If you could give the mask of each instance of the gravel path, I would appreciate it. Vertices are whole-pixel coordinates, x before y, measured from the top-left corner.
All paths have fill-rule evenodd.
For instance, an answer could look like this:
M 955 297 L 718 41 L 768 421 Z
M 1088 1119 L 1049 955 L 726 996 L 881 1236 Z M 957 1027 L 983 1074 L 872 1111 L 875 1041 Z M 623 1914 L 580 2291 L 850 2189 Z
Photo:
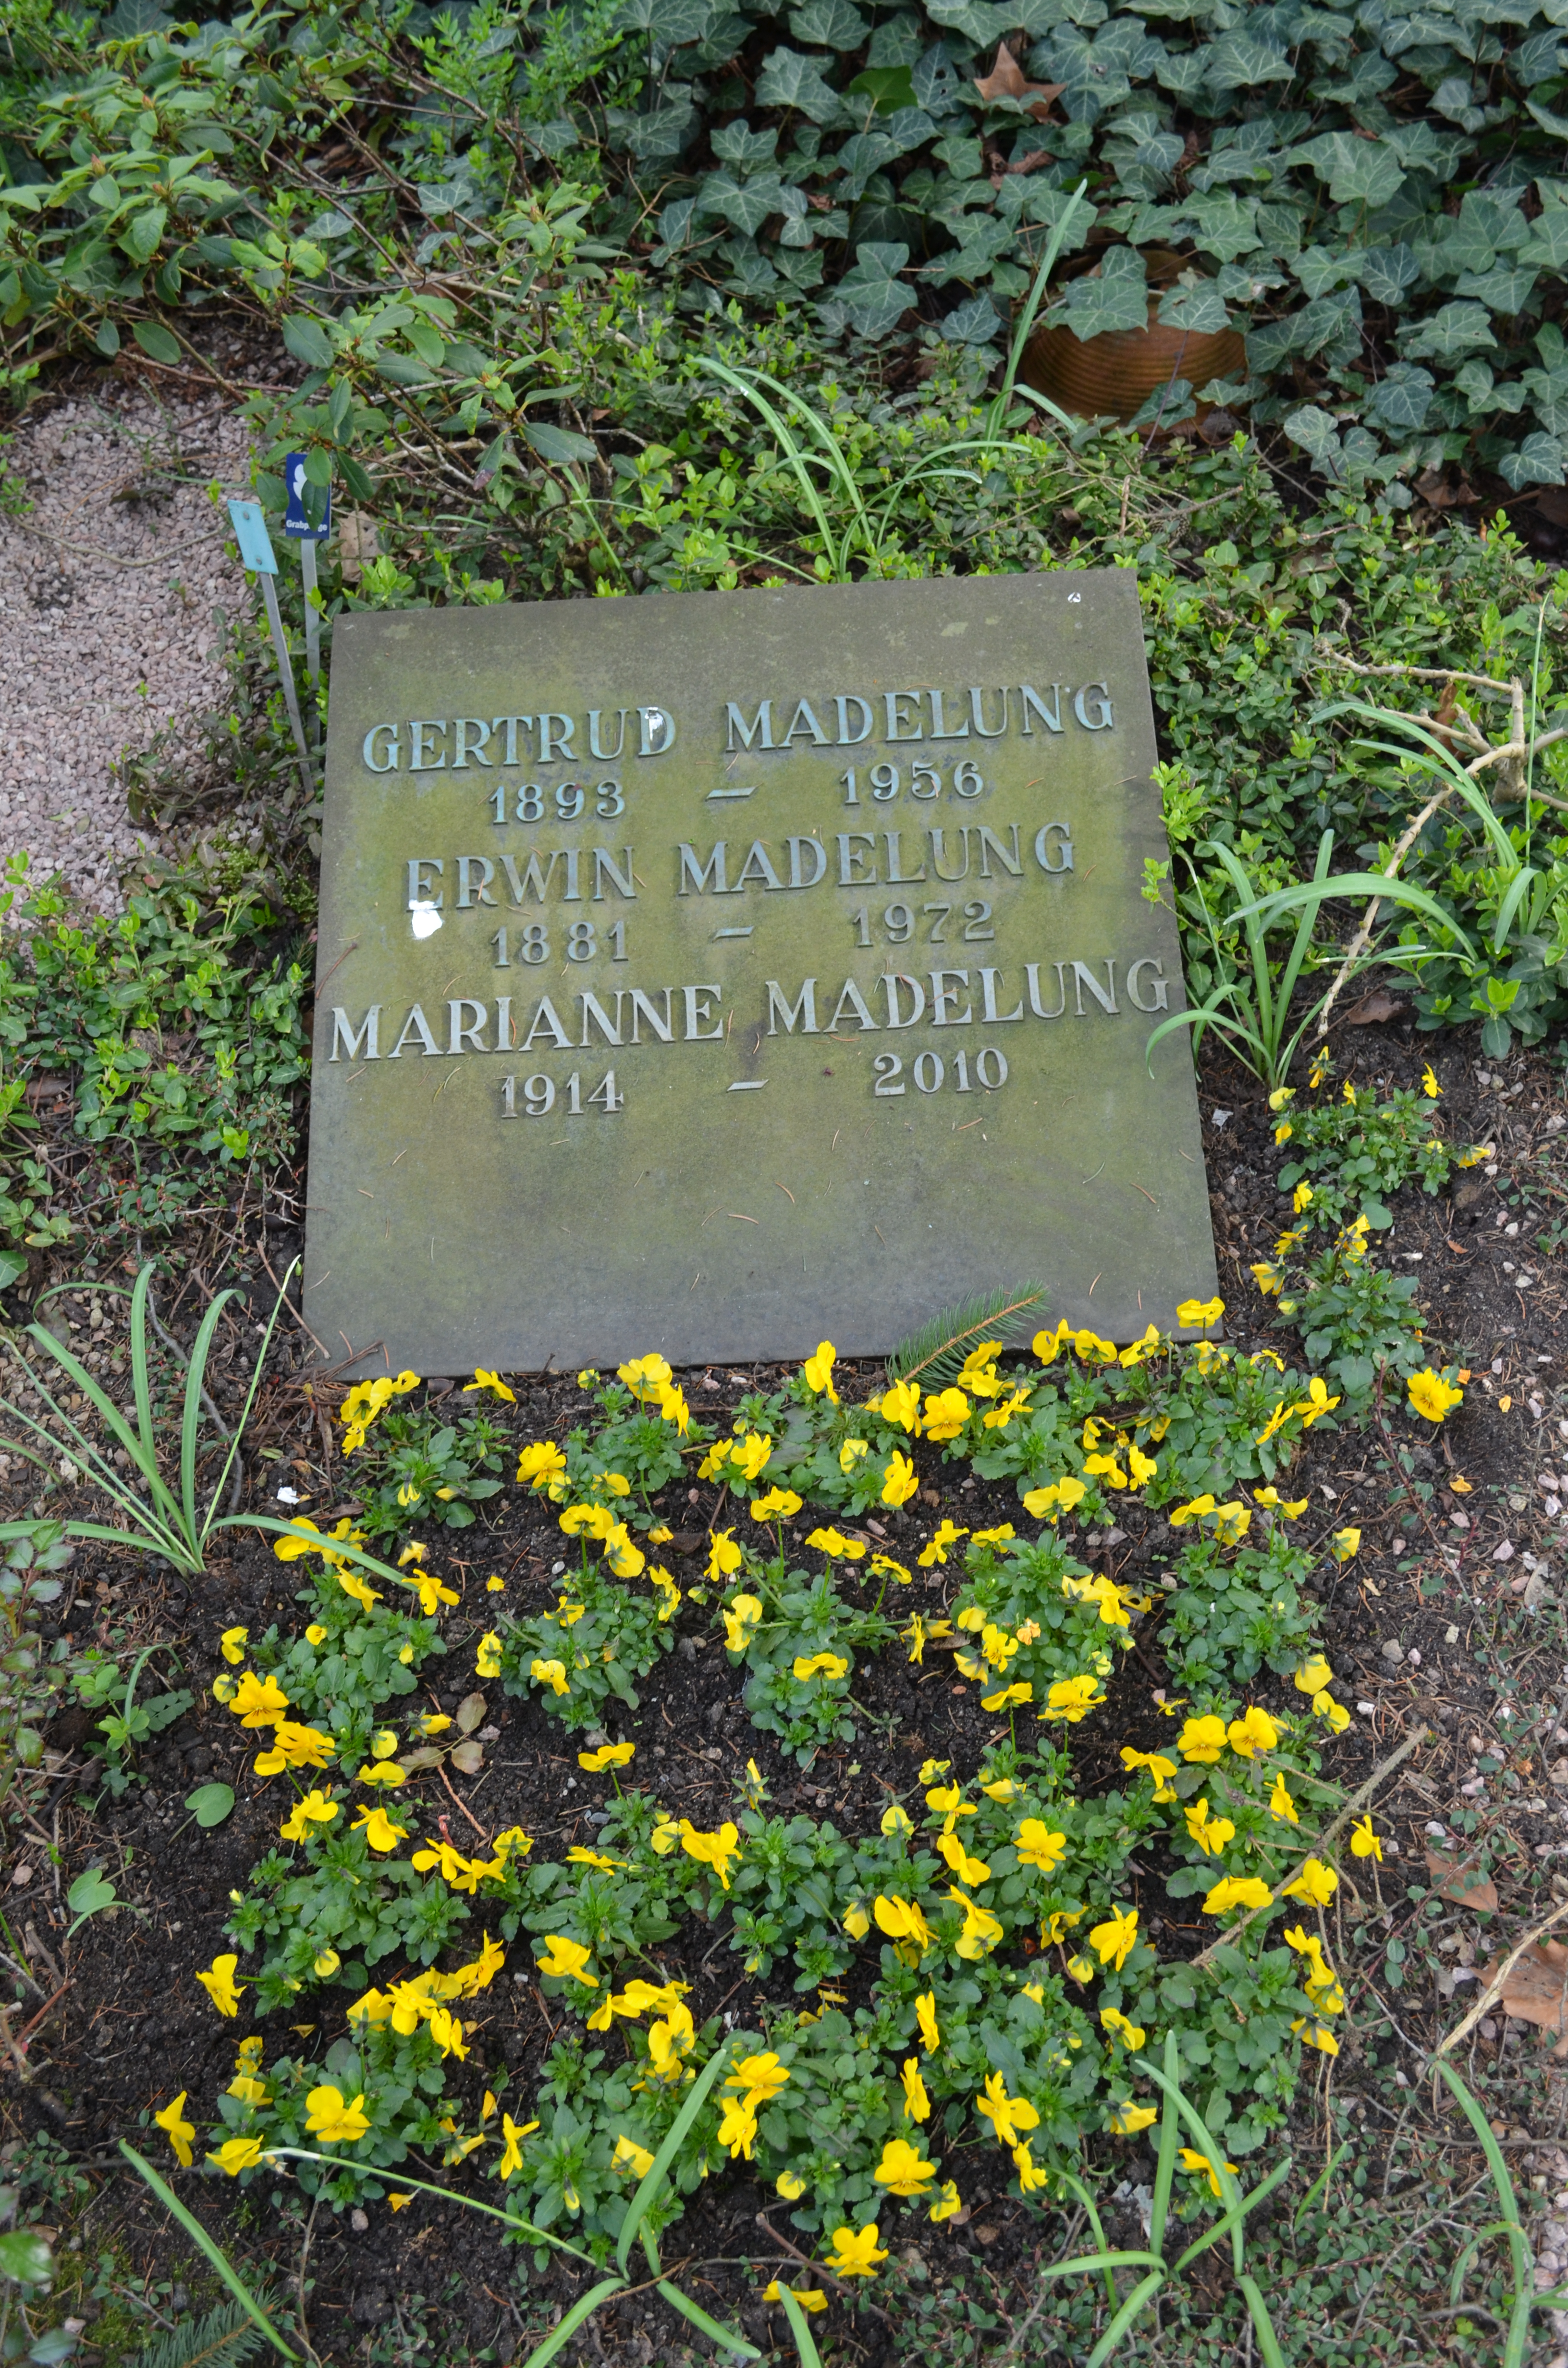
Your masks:
M 24 482 L 33 507 L 21 518 L 0 514 L 0 695 L 11 723 L 0 744 L 0 856 L 27 850 L 35 881 L 60 870 L 74 900 L 102 911 L 119 907 L 119 872 L 152 837 L 132 825 L 114 768 L 123 751 L 138 752 L 171 724 L 176 747 L 196 744 L 195 718 L 222 694 L 222 635 L 212 609 L 247 601 L 243 576 L 222 555 L 223 527 L 204 489 L 215 476 L 234 491 L 245 481 L 244 426 L 218 403 L 168 406 L 140 392 L 108 405 L 92 399 L 70 401 L 19 427 L 3 458 Z

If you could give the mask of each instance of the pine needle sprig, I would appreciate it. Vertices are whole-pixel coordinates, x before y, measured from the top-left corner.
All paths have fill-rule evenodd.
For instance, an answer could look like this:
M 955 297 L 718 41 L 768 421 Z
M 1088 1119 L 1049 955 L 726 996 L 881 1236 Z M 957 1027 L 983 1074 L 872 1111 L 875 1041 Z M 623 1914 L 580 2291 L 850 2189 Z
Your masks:
M 1038 1310 L 1048 1295 L 1045 1284 L 1028 1282 L 1015 1290 L 993 1289 L 941 1313 L 899 1344 L 886 1362 L 890 1380 L 913 1382 L 918 1377 L 926 1387 L 943 1387 L 954 1379 L 971 1352 L 983 1340 L 997 1338 L 1005 1348 L 1011 1345 L 1029 1312 Z
M 267 2337 L 239 2304 L 226 2301 L 201 2317 L 191 2319 L 158 2338 L 135 2355 L 129 2368 L 241 2368 L 267 2347 Z

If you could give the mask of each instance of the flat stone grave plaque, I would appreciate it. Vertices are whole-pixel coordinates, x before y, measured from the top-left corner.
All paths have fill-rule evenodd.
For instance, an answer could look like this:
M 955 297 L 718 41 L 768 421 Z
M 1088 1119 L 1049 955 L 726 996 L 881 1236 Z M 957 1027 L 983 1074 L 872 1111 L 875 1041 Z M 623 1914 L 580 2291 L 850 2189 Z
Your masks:
M 797 1359 L 826 1337 L 846 1356 L 883 1353 L 915 1326 L 976 1291 L 1041 1281 L 1049 1314 L 1125 1341 L 1216 1286 L 1192 1062 L 1185 1030 L 1146 1043 L 1184 996 L 1173 914 L 1142 894 L 1147 860 L 1166 858 L 1136 580 L 1130 571 L 1056 573 L 352 615 L 335 625 L 324 834 L 304 1313 L 330 1358 L 428 1373 L 582 1365 L 657 1349 L 674 1363 Z

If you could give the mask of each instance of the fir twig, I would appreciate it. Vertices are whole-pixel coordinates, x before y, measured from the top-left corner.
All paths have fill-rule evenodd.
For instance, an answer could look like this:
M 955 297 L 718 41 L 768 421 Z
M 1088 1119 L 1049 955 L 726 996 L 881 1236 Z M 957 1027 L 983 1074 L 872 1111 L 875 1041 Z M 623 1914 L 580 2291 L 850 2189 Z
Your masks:
M 240 2304 L 224 2301 L 204 2316 L 186 2321 L 136 2354 L 130 2368 L 243 2368 L 266 2344 L 266 2337 Z
M 956 1376 L 970 1352 L 984 1339 L 997 1338 L 1004 1347 L 1010 1345 L 1028 1312 L 1038 1308 L 1047 1296 L 1046 1285 L 1028 1282 L 1021 1290 L 995 1290 L 974 1296 L 955 1308 L 944 1311 L 897 1346 L 886 1363 L 890 1380 L 912 1381 L 920 1376 L 927 1384 L 945 1385 Z

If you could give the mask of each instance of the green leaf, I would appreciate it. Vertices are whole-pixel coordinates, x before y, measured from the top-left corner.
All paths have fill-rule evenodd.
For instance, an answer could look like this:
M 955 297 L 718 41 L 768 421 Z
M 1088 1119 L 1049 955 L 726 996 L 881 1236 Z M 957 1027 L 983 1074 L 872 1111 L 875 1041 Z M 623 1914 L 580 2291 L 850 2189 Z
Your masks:
M 167 218 L 167 208 L 159 202 L 133 215 L 119 240 L 120 245 L 137 265 L 145 265 L 155 252 L 162 239 Z
M 32 2232 L 24 2230 L 0 2236 L 0 2276 L 28 2286 L 45 2286 L 51 2278 L 51 2254 L 48 2242 Z
M 25 1252 L 15 1250 L 0 1250 L 0 1290 L 8 1289 L 26 1275 L 28 1262 Z
M 1517 450 L 1505 455 L 1497 464 L 1501 474 L 1516 492 L 1529 484 L 1558 485 L 1564 484 L 1564 447 L 1556 436 L 1536 431 L 1527 438 Z
M 1113 246 L 1106 251 L 1097 270 L 1070 282 L 1063 303 L 1053 311 L 1052 319 L 1062 319 L 1082 343 L 1104 333 L 1142 329 L 1147 325 L 1148 294 L 1144 259 L 1135 249 Z
M 199 1787 L 187 1797 L 185 1804 L 203 1829 L 210 1829 L 222 1824 L 232 1813 L 236 1798 L 230 1785 L 221 1782 L 213 1782 Z
M 597 447 L 591 439 L 546 423 L 526 422 L 521 429 L 523 438 L 540 459 L 552 464 L 591 461 L 598 458 Z
M 1360 202 L 1370 207 L 1385 205 L 1401 188 L 1406 176 L 1390 147 L 1344 131 L 1327 133 L 1290 152 L 1291 159 L 1310 162 L 1320 177 L 1328 181 L 1331 199 L 1339 203 Z
M 1168 290 L 1161 300 L 1157 315 L 1160 323 L 1196 335 L 1215 333 L 1231 326 L 1231 317 L 1223 301 L 1211 282 L 1200 280 L 1195 287 L 1179 283 Z
M 99 323 L 95 335 L 95 345 L 97 350 L 108 357 L 112 358 L 119 353 L 121 343 L 120 336 L 117 324 L 107 316 Z
M 775 49 L 766 60 L 755 91 L 756 104 L 797 110 L 821 128 L 827 129 L 846 120 L 842 102 L 822 75 L 816 62 L 785 47 Z
M 114 1884 L 98 1869 L 90 1869 L 78 1875 L 67 1891 L 67 1906 L 74 1916 L 84 1918 L 119 1903 Z
M 177 365 L 183 359 L 182 348 L 169 330 L 158 323 L 137 321 L 132 324 L 132 334 L 138 346 L 153 360 L 167 365 Z
M 916 106 L 911 68 L 906 65 L 865 69 L 846 85 L 846 97 L 860 97 L 869 99 L 878 113 L 888 114 Z
M 808 47 L 824 48 L 846 52 L 860 47 L 867 38 L 868 28 L 866 20 L 849 0 L 806 0 L 806 5 L 792 10 L 789 20 L 791 36 Z
M 286 349 L 296 359 L 313 369 L 330 369 L 335 358 L 335 349 L 328 333 L 321 323 L 310 315 L 296 313 L 285 316 L 282 325 L 282 337 Z
M 824 320 L 835 326 L 846 318 L 859 336 L 873 341 L 889 334 L 915 301 L 913 291 L 897 277 L 907 262 L 909 250 L 903 245 L 869 241 L 859 248 L 855 265 L 820 306 Z
M 1399 333 L 1399 344 L 1403 357 L 1412 359 L 1426 358 L 1447 362 L 1478 347 L 1494 347 L 1497 343 L 1485 305 L 1473 301 L 1448 302 L 1425 321 Z
M 1393 309 L 1403 303 L 1405 292 L 1420 277 L 1420 264 L 1413 247 L 1403 242 L 1389 247 L 1375 247 L 1366 250 L 1360 258 L 1359 281 L 1370 300 Z

